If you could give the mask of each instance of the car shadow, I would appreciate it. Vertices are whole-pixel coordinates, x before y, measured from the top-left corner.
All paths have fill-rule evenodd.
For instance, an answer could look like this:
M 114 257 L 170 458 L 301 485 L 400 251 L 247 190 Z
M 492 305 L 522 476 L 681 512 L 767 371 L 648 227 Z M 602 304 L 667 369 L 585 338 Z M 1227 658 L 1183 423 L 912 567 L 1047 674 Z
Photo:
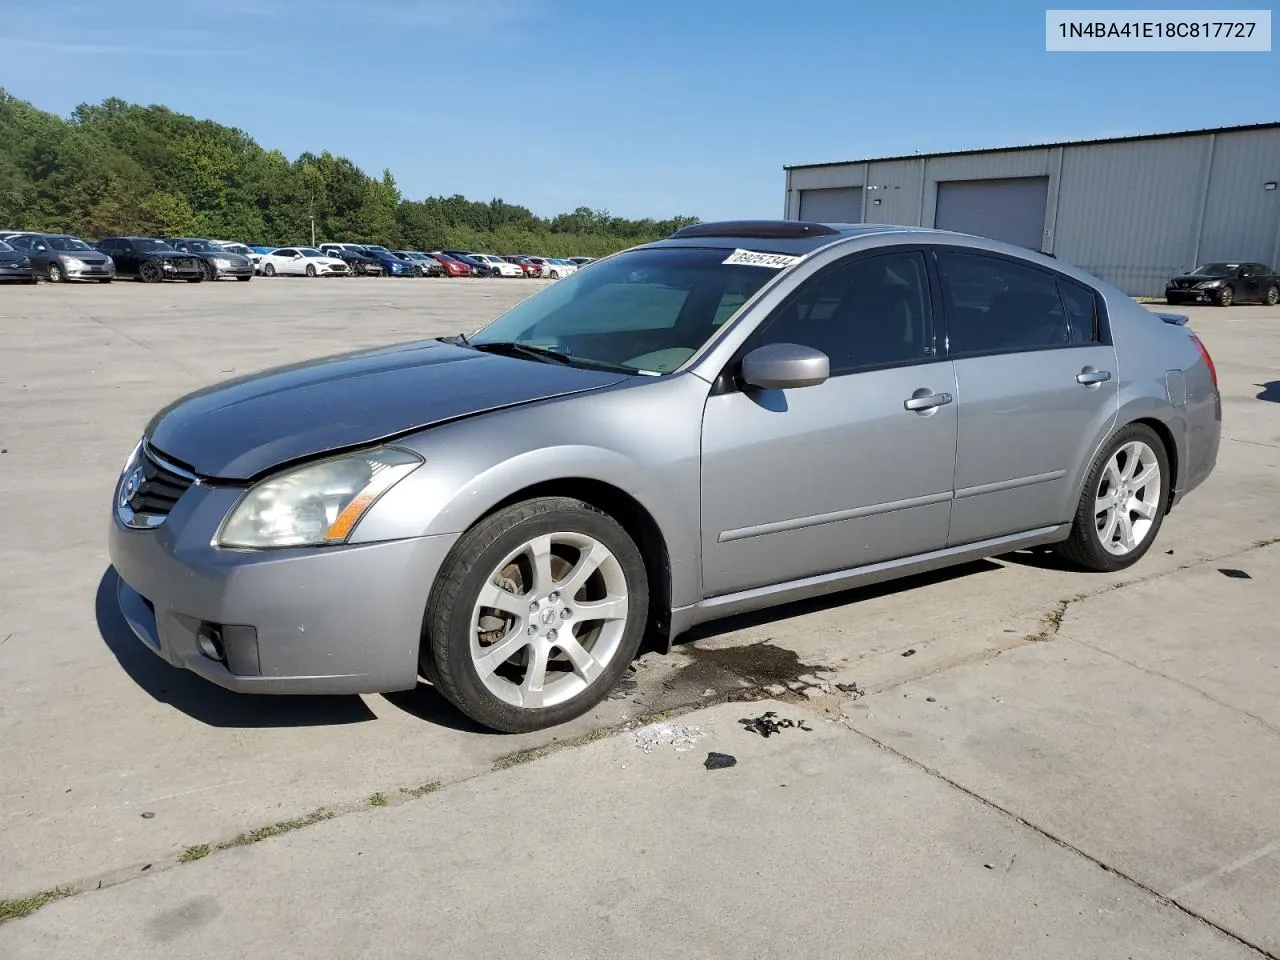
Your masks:
M 938 570 L 794 602 L 724 618 L 696 626 L 677 638 L 675 645 L 692 642 L 736 631 L 891 595 L 931 585 L 1002 569 L 1000 564 L 984 559 Z
M 476 723 L 455 707 L 429 683 L 420 681 L 415 689 L 381 694 L 382 698 L 391 705 L 418 719 L 433 725 L 465 733 L 505 736 L 499 732 Z
M 245 694 L 228 691 L 189 672 L 173 667 L 150 650 L 135 636 L 121 614 L 116 599 L 118 576 L 114 568 L 108 567 L 100 581 L 95 600 L 96 623 L 102 640 L 131 679 L 156 700 L 170 705 L 198 721 L 213 727 L 250 728 L 338 725 L 375 720 L 376 716 L 358 695 L 312 696 L 284 696 Z
M 1269 402 L 1280 403 L 1280 380 L 1276 380 L 1254 385 L 1262 388 L 1260 393 L 1256 395 L 1256 399 Z

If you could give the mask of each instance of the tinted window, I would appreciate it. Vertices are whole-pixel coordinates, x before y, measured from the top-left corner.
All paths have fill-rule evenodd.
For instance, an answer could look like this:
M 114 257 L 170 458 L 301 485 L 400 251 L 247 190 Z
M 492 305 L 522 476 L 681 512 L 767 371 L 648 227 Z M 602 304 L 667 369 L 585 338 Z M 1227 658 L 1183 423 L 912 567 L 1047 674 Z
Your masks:
M 832 376 L 863 368 L 919 362 L 935 356 L 930 298 L 924 256 L 917 252 L 903 252 L 849 260 L 806 282 L 754 338 L 750 348 L 770 343 L 795 343 L 821 350 L 830 358 Z
M 8 241 L 10 245 L 17 249 L 26 250 L 31 250 L 34 246 L 34 238 L 27 236 L 19 236 L 12 238 Z
M 1097 304 L 1093 290 L 1060 277 L 1058 281 L 1063 302 L 1067 312 L 1069 342 L 1076 344 L 1096 343 L 1100 341 L 1100 332 L 1098 327 Z
M 295 256 L 297 252 L 290 248 L 286 248 L 273 251 L 272 255 L 282 257 L 291 257 Z
M 938 257 L 944 301 L 948 310 L 948 333 L 950 352 L 955 355 L 1018 351 L 1063 346 L 1070 341 L 1065 312 L 1054 275 L 1013 261 L 978 255 L 939 250 Z

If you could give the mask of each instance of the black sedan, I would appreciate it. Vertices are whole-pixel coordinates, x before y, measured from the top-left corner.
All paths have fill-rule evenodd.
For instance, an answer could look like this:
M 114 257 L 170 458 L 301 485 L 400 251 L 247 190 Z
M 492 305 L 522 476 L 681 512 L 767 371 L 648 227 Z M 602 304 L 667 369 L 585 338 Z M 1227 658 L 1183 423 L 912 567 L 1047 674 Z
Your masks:
M 97 250 L 108 255 L 114 260 L 119 276 L 136 277 L 145 282 L 158 282 L 162 280 L 185 280 L 189 282 L 200 282 L 203 278 L 200 260 L 193 255 L 181 252 L 160 239 L 143 237 L 114 237 L 101 240 L 95 246 Z
M 8 244 L 29 257 L 35 274 L 52 282 L 87 280 L 108 283 L 116 276 L 116 270 L 111 258 L 96 250 L 83 240 L 70 235 L 29 232 L 12 235 L 6 239 Z
M 254 275 L 254 265 L 249 257 L 234 253 L 210 240 L 198 238 L 169 238 L 164 241 L 178 251 L 190 254 L 197 258 L 205 281 L 233 277 L 241 281 L 251 281 Z
M 1252 301 L 1272 305 L 1280 304 L 1280 277 L 1274 269 L 1261 263 L 1240 261 L 1218 261 L 1200 265 L 1189 273 L 1175 277 L 1168 282 L 1166 289 L 1166 301 L 1171 304 L 1190 303 L 1212 303 L 1226 307 L 1239 302 Z
M 30 258 L 22 251 L 17 250 L 4 241 L 0 241 L 0 282 L 19 282 L 31 284 L 36 283 L 36 276 L 33 270 Z

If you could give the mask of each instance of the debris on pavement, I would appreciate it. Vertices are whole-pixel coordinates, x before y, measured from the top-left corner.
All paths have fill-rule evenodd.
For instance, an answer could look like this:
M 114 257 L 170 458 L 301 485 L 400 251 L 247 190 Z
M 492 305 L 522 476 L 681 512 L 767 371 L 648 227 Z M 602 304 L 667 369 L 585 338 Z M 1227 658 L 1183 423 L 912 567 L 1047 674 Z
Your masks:
M 855 681 L 850 683 L 835 683 L 836 689 L 844 693 L 849 694 L 852 699 L 857 699 L 866 695 L 866 690 Z
M 671 746 L 678 752 L 687 752 L 693 749 L 697 740 L 701 739 L 704 735 L 703 731 L 695 725 L 681 725 L 663 722 L 637 729 L 632 735 L 633 744 L 644 753 L 651 753 L 660 747 Z
M 775 711 L 768 711 L 755 718 L 740 718 L 739 723 L 749 732 L 756 733 L 765 738 L 786 729 L 796 728 L 810 733 L 813 729 L 806 725 L 803 720 L 798 721 L 787 718 L 779 718 Z
M 618 683 L 607 697 L 608 700 L 620 700 L 625 699 L 631 696 L 637 691 L 639 686 L 634 666 L 620 679 Z
M 927 702 L 936 702 L 936 698 L 932 696 L 928 696 L 925 698 Z
M 1251 579 L 1251 575 L 1244 570 L 1231 568 L 1220 568 L 1218 571 L 1228 578 L 1243 579 Z
M 147 811 L 140 814 L 143 819 L 151 819 L 155 817 L 154 812 Z
M 910 648 L 901 654 L 902 657 L 908 657 L 913 656 L 917 652 L 914 648 Z
M 726 754 L 715 752 L 709 752 L 704 762 L 704 767 L 708 770 L 726 769 L 735 766 L 737 762 L 736 757 Z

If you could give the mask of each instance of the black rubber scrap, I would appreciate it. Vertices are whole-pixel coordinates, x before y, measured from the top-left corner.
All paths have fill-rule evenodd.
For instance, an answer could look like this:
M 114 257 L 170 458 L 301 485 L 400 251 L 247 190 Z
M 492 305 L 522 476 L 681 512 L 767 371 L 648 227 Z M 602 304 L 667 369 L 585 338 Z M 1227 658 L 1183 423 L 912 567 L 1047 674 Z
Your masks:
M 703 766 L 708 770 L 713 770 L 726 769 L 735 766 L 737 762 L 736 757 L 727 754 L 715 752 L 709 752 Z
M 866 690 L 859 685 L 856 681 L 849 683 L 836 683 L 835 686 L 839 691 L 850 695 L 852 699 L 857 699 L 866 695 Z
M 796 728 L 810 733 L 813 729 L 806 725 L 804 721 L 798 721 L 787 718 L 779 718 L 775 711 L 768 711 L 755 718 L 742 718 L 738 721 L 749 732 L 756 733 L 766 738 L 785 729 Z
M 1228 578 L 1243 579 L 1251 579 L 1251 575 L 1244 570 L 1233 568 L 1219 568 L 1219 572 Z

